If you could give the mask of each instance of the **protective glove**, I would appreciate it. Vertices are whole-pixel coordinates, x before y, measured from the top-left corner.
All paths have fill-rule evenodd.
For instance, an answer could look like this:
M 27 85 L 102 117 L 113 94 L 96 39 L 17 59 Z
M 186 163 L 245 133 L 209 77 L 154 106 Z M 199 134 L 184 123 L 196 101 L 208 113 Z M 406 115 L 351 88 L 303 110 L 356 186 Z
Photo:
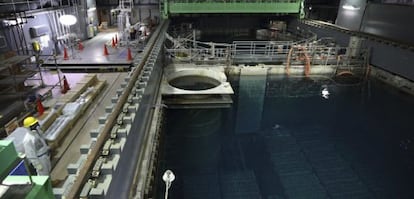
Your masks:
M 43 166 L 40 164 L 36 164 L 35 166 L 36 170 L 42 170 Z

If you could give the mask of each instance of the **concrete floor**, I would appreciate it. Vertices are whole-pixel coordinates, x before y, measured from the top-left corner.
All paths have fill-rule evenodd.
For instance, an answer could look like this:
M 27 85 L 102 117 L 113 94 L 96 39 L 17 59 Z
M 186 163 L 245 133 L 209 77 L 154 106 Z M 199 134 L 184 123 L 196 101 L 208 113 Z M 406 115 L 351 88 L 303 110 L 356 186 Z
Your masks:
M 80 65 L 78 64 L 84 65 L 88 68 L 88 65 L 111 64 L 117 65 L 122 64 L 131 64 L 133 61 L 128 59 L 128 47 L 130 47 L 132 59 L 140 52 L 141 52 L 145 44 L 142 42 L 135 41 L 133 42 L 129 42 L 118 40 L 118 44 L 114 47 L 112 45 L 112 38 L 119 37 L 115 29 L 109 29 L 99 33 L 94 37 L 88 40 L 81 42 L 84 48 L 81 51 L 76 43 L 73 47 L 68 47 L 67 52 L 68 58 L 66 60 L 64 56 L 63 49 L 61 54 L 56 57 L 56 63 L 60 65 Z M 54 56 L 50 56 L 45 59 L 45 65 L 51 65 L 55 64 Z M 105 45 L 108 53 L 106 56 L 104 52 Z
M 67 166 L 72 163 L 76 163 L 80 156 L 80 145 L 89 144 L 91 140 L 90 135 L 90 131 L 99 127 L 98 118 L 105 114 L 105 107 L 111 104 L 111 99 L 116 93 L 128 72 L 114 72 L 110 73 L 106 72 L 103 73 L 95 73 L 99 80 L 106 80 L 106 85 L 88 108 L 81 116 L 78 120 L 76 125 L 68 132 L 59 146 L 52 153 L 51 161 L 52 163 L 51 180 L 55 182 L 63 181 L 67 176 Z M 96 65 L 103 64 L 107 65 L 112 63 L 117 64 L 127 64 L 132 62 L 127 59 L 127 47 L 122 47 L 112 48 L 110 44 L 111 38 L 115 36 L 115 31 L 107 30 L 106 32 L 102 32 L 90 40 L 83 42 L 84 48 L 82 51 L 76 50 L 68 50 L 69 60 L 64 60 L 62 55 L 57 57 L 57 62 L 61 64 L 74 64 L 88 66 L 88 64 L 94 64 Z M 49 91 L 53 92 L 52 97 L 43 102 L 44 107 L 54 107 L 58 98 L 62 97 L 57 71 L 43 70 L 42 77 L 44 86 L 38 90 L 41 95 Z M 61 71 L 60 78 L 64 75 L 70 85 L 74 85 L 84 77 L 88 73 L 68 73 Z M 41 81 L 39 80 L 26 81 L 26 85 L 41 86 Z M 137 45 L 132 50 L 132 55 L 135 56 L 140 52 Z M 107 45 L 109 55 L 103 55 L 103 45 Z M 34 79 L 40 79 L 40 75 L 37 73 Z M 59 183 L 54 184 L 59 186 Z
M 51 157 L 52 161 L 52 165 L 53 169 L 51 173 L 51 180 L 64 180 L 67 176 L 67 172 L 66 167 L 71 163 L 76 163 L 80 156 L 80 152 L 79 149 L 81 145 L 90 143 L 91 139 L 89 134 L 91 130 L 99 128 L 98 119 L 99 117 L 104 115 L 105 111 L 105 107 L 111 104 L 111 98 L 115 95 L 116 91 L 119 87 L 120 83 L 123 82 L 124 78 L 128 73 L 102 73 L 97 75 L 99 80 L 106 80 L 107 84 L 106 86 L 89 107 L 82 115 L 77 122 L 77 123 L 70 131 L 66 136 L 63 141 L 60 145 L 54 152 L 54 156 Z

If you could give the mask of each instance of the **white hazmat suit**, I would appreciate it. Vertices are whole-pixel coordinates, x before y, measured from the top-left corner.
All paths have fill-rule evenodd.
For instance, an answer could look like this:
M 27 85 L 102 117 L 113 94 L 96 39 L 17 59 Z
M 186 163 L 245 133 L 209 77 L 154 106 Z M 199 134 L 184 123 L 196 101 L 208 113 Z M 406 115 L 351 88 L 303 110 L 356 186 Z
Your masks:
M 39 130 L 31 130 L 27 129 L 27 132 L 25 136 L 23 141 L 26 157 L 31 163 L 34 167 L 36 169 L 37 175 L 49 175 L 51 168 L 50 158 L 49 153 L 49 148 L 44 138 L 40 135 Z

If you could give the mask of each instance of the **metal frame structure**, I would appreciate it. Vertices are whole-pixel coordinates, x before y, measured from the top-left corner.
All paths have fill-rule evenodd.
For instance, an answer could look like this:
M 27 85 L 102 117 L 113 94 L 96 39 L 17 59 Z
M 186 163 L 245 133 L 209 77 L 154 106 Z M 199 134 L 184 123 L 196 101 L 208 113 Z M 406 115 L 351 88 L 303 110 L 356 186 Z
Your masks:
M 304 16 L 303 5 L 303 0 L 256 0 L 258 1 L 250 0 L 200 0 L 202 1 L 194 0 L 160 0 L 160 10 L 164 18 L 168 18 L 170 15 L 183 14 L 200 14 L 205 13 L 209 14 L 222 13 L 230 14 L 235 13 L 255 13 L 260 14 L 264 13 L 283 14 L 299 14 L 300 18 Z
M 271 64 L 282 65 L 285 69 L 285 74 L 289 76 L 291 72 L 291 68 L 298 68 L 295 66 L 303 66 L 305 76 L 310 76 L 313 66 L 320 68 L 333 68 L 335 72 L 331 75 L 340 75 L 344 72 L 354 73 L 354 71 L 363 72 L 367 66 L 369 54 L 367 49 L 356 48 L 352 47 L 340 47 L 332 43 L 325 44 L 327 40 L 330 41 L 330 38 L 322 38 L 317 40 L 315 33 L 302 32 L 302 38 L 296 41 L 234 41 L 231 43 L 223 43 L 203 42 L 195 41 L 191 36 L 187 36 L 175 38 L 166 33 L 170 45 L 165 46 L 166 52 L 173 62 L 184 63 L 216 64 L 219 63 L 228 65 L 241 64 Z

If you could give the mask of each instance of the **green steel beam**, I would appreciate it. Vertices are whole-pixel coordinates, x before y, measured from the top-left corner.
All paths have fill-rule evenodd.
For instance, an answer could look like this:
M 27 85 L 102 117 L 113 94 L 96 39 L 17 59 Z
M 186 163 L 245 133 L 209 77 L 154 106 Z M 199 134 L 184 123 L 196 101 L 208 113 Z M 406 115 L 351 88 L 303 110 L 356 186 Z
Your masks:
M 224 3 L 216 2 L 194 3 L 177 3 L 169 2 L 166 6 L 164 3 L 164 8 L 169 14 L 202 13 L 281 13 L 285 14 L 292 13 L 300 13 L 300 2 L 292 3 L 270 3 L 262 2 L 252 3 L 248 2 L 240 3 Z
M 34 184 L 31 188 L 31 189 L 24 198 L 27 199 L 52 199 L 56 198 L 54 197 L 51 183 L 50 178 L 49 176 L 32 176 L 32 180 Z M 13 187 L 13 184 L 17 184 L 29 186 L 30 181 L 28 176 L 8 176 L 3 182 L 3 183 L 12 185 Z
M 19 158 L 14 146 L 13 142 L 9 140 L 0 140 L 0 180 L 3 180 L 16 165 L 20 158 Z

